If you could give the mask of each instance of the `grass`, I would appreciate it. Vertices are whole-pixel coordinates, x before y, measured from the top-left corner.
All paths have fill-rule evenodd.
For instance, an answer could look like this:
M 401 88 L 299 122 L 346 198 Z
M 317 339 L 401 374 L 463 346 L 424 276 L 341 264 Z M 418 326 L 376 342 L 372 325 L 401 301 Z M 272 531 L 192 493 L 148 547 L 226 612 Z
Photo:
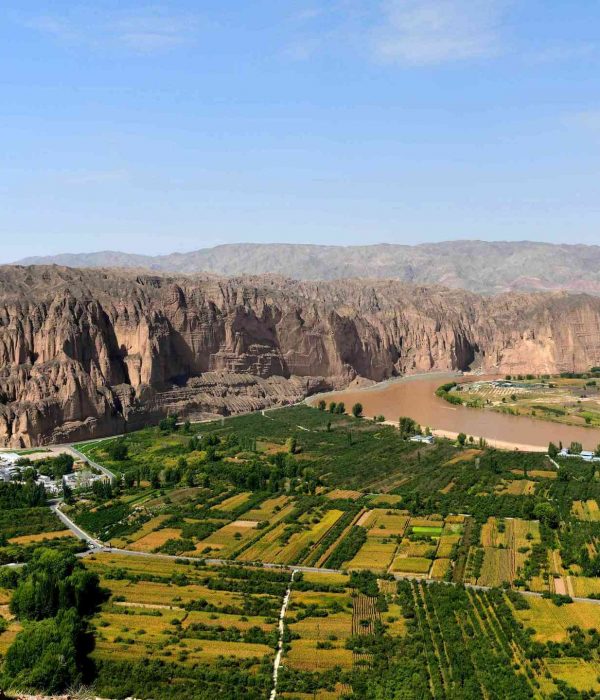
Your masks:
M 411 531 L 416 534 L 425 534 L 434 537 L 442 536 L 441 535 L 443 531 L 443 527 L 423 526 L 411 526 Z

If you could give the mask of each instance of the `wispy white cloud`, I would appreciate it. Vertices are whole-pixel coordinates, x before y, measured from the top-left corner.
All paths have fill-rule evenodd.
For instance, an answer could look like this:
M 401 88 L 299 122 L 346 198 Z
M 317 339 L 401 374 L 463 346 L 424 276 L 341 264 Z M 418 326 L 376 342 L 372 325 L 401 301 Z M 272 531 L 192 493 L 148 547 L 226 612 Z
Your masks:
M 106 13 L 84 11 L 66 16 L 44 15 L 22 19 L 22 24 L 31 29 L 51 36 L 64 43 L 81 44 L 96 48 L 121 48 L 141 53 L 147 53 L 171 49 L 195 41 L 202 23 L 197 15 L 177 13 L 162 6 L 140 6 L 135 12 L 121 11 Z
M 385 0 L 382 5 L 382 20 L 372 33 L 374 54 L 380 60 L 412 65 L 429 65 L 484 57 L 496 54 L 501 49 L 500 24 L 506 4 L 503 0 Z

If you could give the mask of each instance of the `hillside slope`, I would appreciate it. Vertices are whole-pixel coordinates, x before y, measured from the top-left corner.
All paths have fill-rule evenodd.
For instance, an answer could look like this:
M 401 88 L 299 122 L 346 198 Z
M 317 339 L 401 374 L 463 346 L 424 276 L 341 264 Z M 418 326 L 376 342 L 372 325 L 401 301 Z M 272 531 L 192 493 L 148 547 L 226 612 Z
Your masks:
M 360 277 L 397 280 L 421 284 L 436 284 L 483 293 L 499 293 L 507 291 L 562 290 L 600 294 L 600 246 L 572 245 L 558 245 L 530 242 L 449 241 L 441 243 L 410 246 L 400 245 L 332 246 L 277 244 L 246 244 L 224 245 L 183 254 L 178 253 L 156 257 L 113 252 L 63 255 L 25 259 L 21 264 L 56 264 L 77 267 L 114 267 L 139 268 L 172 273 L 193 273 L 204 272 L 226 275 L 261 274 L 274 273 L 295 279 L 326 280 Z
M 244 411 L 295 401 L 321 388 L 343 386 L 357 376 L 378 381 L 392 376 L 431 370 L 466 369 L 473 364 L 499 372 L 582 370 L 600 362 L 600 298 L 585 295 L 551 294 L 509 294 L 489 297 L 438 287 L 422 287 L 391 281 L 297 282 L 274 276 L 231 278 L 201 275 L 176 277 L 102 270 L 80 270 L 68 268 L 0 266 L 0 445 L 20 446 L 103 435 L 142 425 L 170 412 L 193 416 Z

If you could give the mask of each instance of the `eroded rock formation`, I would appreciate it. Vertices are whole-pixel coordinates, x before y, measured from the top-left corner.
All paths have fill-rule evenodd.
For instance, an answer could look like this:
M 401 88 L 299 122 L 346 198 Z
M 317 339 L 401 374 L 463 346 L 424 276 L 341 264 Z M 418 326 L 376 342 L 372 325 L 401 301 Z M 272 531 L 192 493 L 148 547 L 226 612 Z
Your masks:
M 58 267 L 4 267 L 0 267 L 0 445 L 18 447 L 99 436 L 138 427 L 169 413 L 194 417 L 244 411 L 295 401 L 320 389 L 343 386 L 358 376 L 378 381 L 396 375 L 432 370 L 465 369 L 473 365 L 497 372 L 549 372 L 586 369 L 600 363 L 600 299 L 584 295 L 552 294 L 509 294 L 492 297 L 435 287 L 419 287 L 392 281 L 297 282 L 277 277 L 224 278 L 211 276 L 164 276 L 109 270 L 81 270 Z

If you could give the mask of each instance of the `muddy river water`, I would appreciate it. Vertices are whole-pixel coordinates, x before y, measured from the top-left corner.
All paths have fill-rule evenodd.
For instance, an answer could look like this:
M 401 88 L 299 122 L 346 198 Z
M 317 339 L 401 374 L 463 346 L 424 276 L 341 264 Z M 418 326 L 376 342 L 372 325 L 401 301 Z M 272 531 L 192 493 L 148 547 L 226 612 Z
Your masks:
M 566 447 L 573 441 L 581 442 L 585 449 L 595 449 L 600 442 L 600 430 L 543 421 L 527 417 L 512 416 L 487 410 L 452 405 L 435 395 L 435 390 L 446 381 L 473 381 L 473 377 L 458 377 L 453 374 L 432 373 L 393 380 L 364 388 L 352 388 L 310 398 L 310 403 L 314 404 L 323 397 L 328 401 L 344 401 L 347 412 L 356 401 L 362 403 L 364 416 L 384 415 L 387 421 L 396 423 L 399 416 L 409 416 L 424 426 L 429 426 L 434 433 L 454 438 L 460 431 L 475 438 L 484 437 L 489 444 L 499 447 L 527 450 L 545 450 L 551 441 L 558 445 L 560 440 Z

